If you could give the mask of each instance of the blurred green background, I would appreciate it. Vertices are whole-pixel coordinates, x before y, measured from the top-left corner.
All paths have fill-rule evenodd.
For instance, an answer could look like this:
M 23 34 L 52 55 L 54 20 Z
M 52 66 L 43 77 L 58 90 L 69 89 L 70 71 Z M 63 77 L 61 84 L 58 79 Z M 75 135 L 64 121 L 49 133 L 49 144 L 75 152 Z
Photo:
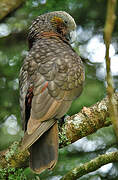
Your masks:
M 0 150 L 1 150 L 7 147 L 15 140 L 19 140 L 22 135 L 20 118 L 19 97 L 19 86 L 18 81 L 19 71 L 23 61 L 28 52 L 27 37 L 28 33 L 28 29 L 33 19 L 41 14 L 52 11 L 59 10 L 63 10 L 71 14 L 74 18 L 77 24 L 77 40 L 73 46 L 78 53 L 82 58 L 84 62 L 86 73 L 86 78 L 83 92 L 80 98 L 73 102 L 72 106 L 67 114 L 70 115 L 77 113 L 84 106 L 89 106 L 102 99 L 106 95 L 105 68 L 105 47 L 103 39 L 103 30 L 105 22 L 107 4 L 107 0 L 49 0 L 27 0 L 16 10 L 0 21 Z M 55 169 L 51 172 L 42 173 L 40 178 L 45 180 L 57 180 L 69 170 L 79 164 L 90 160 L 100 154 L 110 151 L 117 150 L 116 139 L 112 127 L 108 127 L 100 130 L 95 134 L 81 140 L 68 147 L 60 150 L 59 161 Z M 118 91 L 118 21 L 117 19 L 110 48 L 111 64 L 111 69 L 114 81 L 115 90 Z M 117 164 L 112 164 L 112 163 L 92 174 L 82 177 L 84 179 L 93 179 L 97 180 L 104 179 L 118 179 L 118 171 Z M 38 176 L 34 174 L 27 168 L 25 172 L 27 179 L 38 179 Z M 117 10 L 115 14 L 118 14 Z

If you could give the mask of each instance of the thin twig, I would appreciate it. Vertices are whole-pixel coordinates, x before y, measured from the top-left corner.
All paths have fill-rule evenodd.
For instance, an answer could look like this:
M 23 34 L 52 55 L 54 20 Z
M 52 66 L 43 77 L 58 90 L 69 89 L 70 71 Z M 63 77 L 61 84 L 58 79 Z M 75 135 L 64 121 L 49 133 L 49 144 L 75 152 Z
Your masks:
M 114 127 L 117 138 L 118 138 L 118 113 L 116 105 L 116 102 L 113 96 L 114 92 L 113 81 L 112 79 L 110 67 L 111 63 L 109 55 L 109 51 L 111 40 L 112 34 L 114 27 L 116 17 L 115 14 L 115 9 L 117 0 L 109 0 L 108 3 L 107 13 L 106 22 L 104 30 L 104 39 L 106 47 L 106 69 L 107 73 L 106 77 L 107 83 L 107 92 L 109 100 L 109 107 L 110 117 Z

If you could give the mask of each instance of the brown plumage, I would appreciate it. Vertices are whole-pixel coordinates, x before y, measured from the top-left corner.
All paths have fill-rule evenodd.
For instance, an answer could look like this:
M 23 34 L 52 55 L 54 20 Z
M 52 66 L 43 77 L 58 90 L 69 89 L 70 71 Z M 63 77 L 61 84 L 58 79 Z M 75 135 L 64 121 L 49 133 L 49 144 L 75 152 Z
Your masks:
M 84 73 L 82 61 L 75 51 L 72 48 L 69 43 L 68 37 L 72 30 L 75 30 L 76 26 L 74 20 L 70 15 L 65 12 L 61 11 L 57 11 L 49 13 L 40 16 L 34 21 L 30 29 L 28 40 L 29 42 L 29 53 L 25 59 L 22 67 L 20 73 L 20 96 L 21 116 L 23 123 L 23 127 L 25 132 L 23 140 L 22 139 L 21 150 L 29 148 L 30 152 L 30 166 L 35 172 L 40 173 L 46 169 L 52 169 L 55 165 L 57 161 L 58 155 L 58 134 L 57 119 L 61 118 L 68 110 L 72 102 L 75 98 L 79 97 L 83 89 Z

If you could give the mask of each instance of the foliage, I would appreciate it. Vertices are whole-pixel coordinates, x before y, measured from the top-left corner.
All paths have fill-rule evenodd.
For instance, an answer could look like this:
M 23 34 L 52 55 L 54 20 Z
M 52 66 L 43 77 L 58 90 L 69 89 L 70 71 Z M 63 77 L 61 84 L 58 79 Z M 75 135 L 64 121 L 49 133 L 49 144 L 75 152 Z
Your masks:
M 0 169 L 0 179 L 3 180 L 7 180 L 5 179 L 12 180 L 16 180 L 14 179 L 19 180 L 27 180 L 26 176 L 25 176 L 22 168 L 17 169 L 15 168 L 7 168 L 3 169 Z

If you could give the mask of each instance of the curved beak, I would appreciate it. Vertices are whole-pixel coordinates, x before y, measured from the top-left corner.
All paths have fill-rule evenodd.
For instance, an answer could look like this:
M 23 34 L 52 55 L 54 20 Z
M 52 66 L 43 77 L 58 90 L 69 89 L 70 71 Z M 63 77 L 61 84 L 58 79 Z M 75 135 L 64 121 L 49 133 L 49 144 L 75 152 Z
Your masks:
M 76 30 L 70 32 L 70 39 L 71 37 L 70 42 L 70 43 L 74 43 L 76 41 L 77 37 L 77 35 Z
M 71 32 L 67 34 L 66 38 L 68 39 L 66 40 L 69 40 L 71 44 L 75 42 L 77 37 L 77 35 L 76 30 L 75 30 L 71 31 Z

